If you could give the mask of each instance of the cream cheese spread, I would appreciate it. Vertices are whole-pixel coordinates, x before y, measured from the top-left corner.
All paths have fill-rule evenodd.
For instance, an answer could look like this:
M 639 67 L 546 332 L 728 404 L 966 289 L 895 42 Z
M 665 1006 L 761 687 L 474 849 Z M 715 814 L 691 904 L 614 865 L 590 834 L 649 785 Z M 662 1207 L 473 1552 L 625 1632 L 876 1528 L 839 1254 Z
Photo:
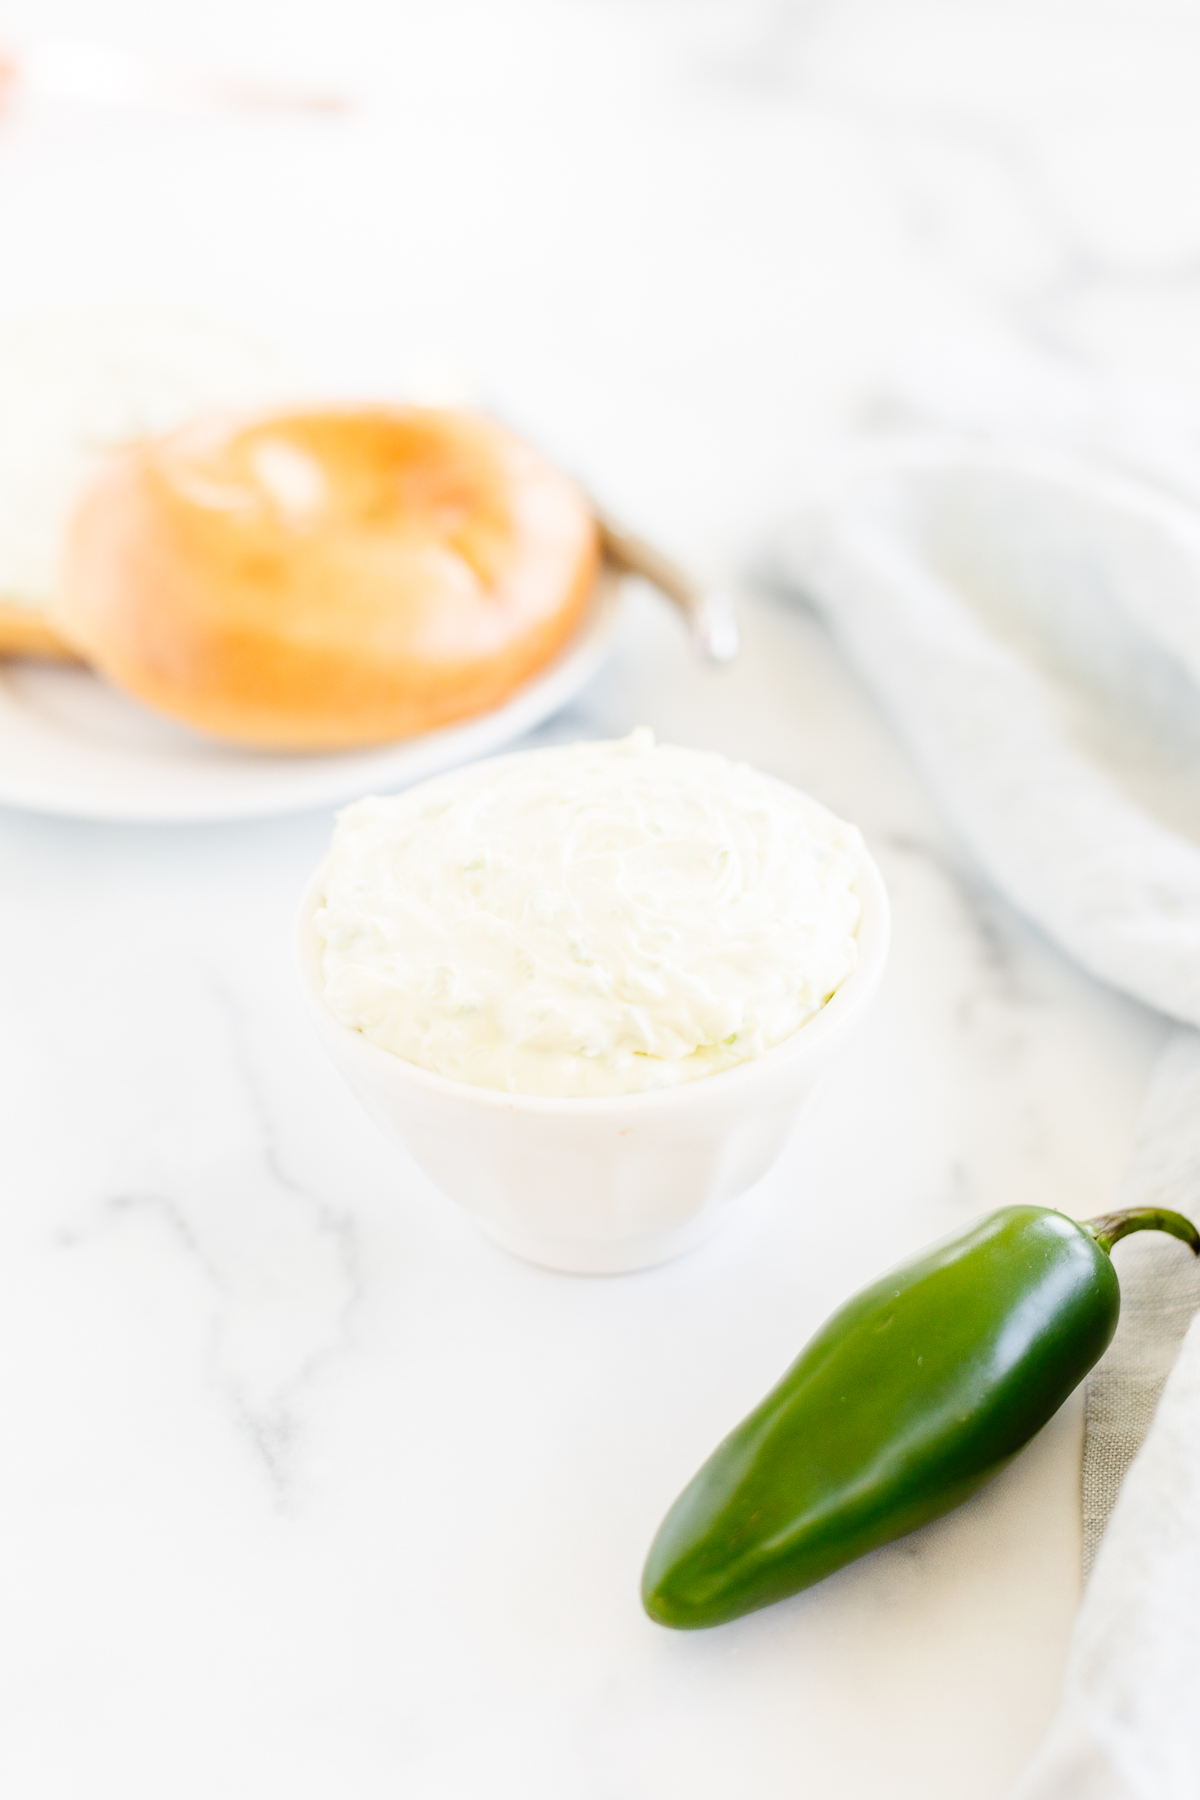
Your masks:
M 323 939 L 324 997 L 337 1019 L 423 1069 L 469 1083 L 516 1093 L 568 1096 L 620 1094 L 682 1083 L 732 1067 L 784 1041 L 814 1016 L 855 966 L 859 901 L 852 887 L 863 857 L 859 832 L 789 785 L 713 754 L 656 744 L 649 730 L 622 740 L 539 750 L 473 765 L 393 797 L 364 799 L 340 814 L 314 924 Z

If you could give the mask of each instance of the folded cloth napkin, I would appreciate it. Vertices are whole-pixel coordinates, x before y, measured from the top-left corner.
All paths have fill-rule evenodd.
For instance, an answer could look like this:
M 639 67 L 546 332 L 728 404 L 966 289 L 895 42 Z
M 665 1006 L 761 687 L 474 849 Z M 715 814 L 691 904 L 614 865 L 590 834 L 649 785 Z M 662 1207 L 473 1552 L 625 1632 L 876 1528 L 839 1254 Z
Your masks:
M 838 636 L 889 711 L 943 808 L 1003 890 L 1091 971 L 1176 1018 L 1200 1025 L 1200 524 L 1188 509 L 1130 483 L 1087 473 L 1057 459 L 917 449 L 848 478 L 839 496 L 812 508 L 784 548 L 788 571 L 828 616 Z
M 1197 1558 L 1195 1529 L 1200 1513 L 1200 1322 L 1192 1323 L 1150 1432 L 1123 1485 L 1074 1629 L 1061 1703 L 1047 1739 L 1010 1796 L 1014 1800 L 1190 1800 L 1200 1793 L 1200 1749 L 1196 1728 L 1200 1690 L 1196 1643 L 1200 1603 L 1200 1562 Z
M 1123 1289 L 1121 1315 L 1114 1344 L 1088 1380 L 1085 1417 L 1086 1453 L 1082 1483 L 1084 1572 L 1089 1574 L 1125 1476 L 1151 1426 L 1185 1335 L 1200 1306 L 1200 1262 L 1175 1241 L 1156 1234 L 1129 1238 L 1113 1252 Z M 1122 1186 L 1120 1206 L 1157 1206 L 1194 1215 L 1200 1193 L 1200 1034 L 1185 1028 L 1174 1033 L 1159 1060 L 1140 1116 L 1137 1146 Z M 1188 1555 L 1200 1576 L 1200 1543 Z M 1189 1353 L 1200 1371 L 1200 1338 Z M 1200 1457 L 1200 1430 L 1194 1431 L 1196 1454 Z M 1200 1795 L 1200 1775 L 1192 1790 Z
M 1073 1635 L 1060 1707 L 1049 1735 L 1011 1800 L 1196 1800 L 1200 1787 L 1200 1406 L 1200 1266 L 1180 1243 L 1146 1236 L 1116 1247 L 1124 1303 L 1116 1340 L 1089 1382 L 1083 1491 L 1085 1559 L 1096 1558 Z M 1142 1114 L 1137 1149 L 1124 1183 L 1120 1204 L 1190 1209 L 1200 1188 L 1200 1034 L 1182 1029 L 1174 1035 L 1158 1064 Z
M 1179 1021 L 1200 1026 L 1200 524 L 1190 510 L 1147 489 L 1056 458 L 1009 450 L 927 444 L 865 458 L 808 510 L 782 547 L 786 578 L 817 606 L 892 718 L 939 803 L 1001 889 L 1090 971 Z M 1088 1383 L 1084 1460 L 1085 1555 L 1096 1559 L 1072 1642 L 1061 1708 L 1047 1741 L 1012 1800 L 1197 1800 L 1200 1790 L 1200 1328 L 1200 1274 L 1183 1246 L 1142 1240 L 1119 1246 L 1125 1318 L 1107 1358 Z M 1194 1215 L 1200 1195 L 1200 1036 L 1184 1029 L 1174 1034 L 1154 1075 L 1122 1203 L 1162 1202 Z

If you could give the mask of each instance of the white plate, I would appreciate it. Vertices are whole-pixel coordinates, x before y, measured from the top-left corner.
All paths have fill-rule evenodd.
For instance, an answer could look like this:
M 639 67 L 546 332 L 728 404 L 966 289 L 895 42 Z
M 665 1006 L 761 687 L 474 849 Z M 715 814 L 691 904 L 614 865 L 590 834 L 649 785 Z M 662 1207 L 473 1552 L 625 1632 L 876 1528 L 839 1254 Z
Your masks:
M 82 669 L 14 662 L 0 665 L 0 803 L 64 816 L 126 822 L 193 822 L 261 817 L 337 804 L 370 792 L 393 790 L 490 753 L 546 720 L 570 701 L 594 675 L 608 651 L 620 604 L 620 580 L 607 573 L 598 581 L 592 607 L 575 637 L 557 660 L 498 709 L 476 718 L 392 745 L 337 753 L 280 755 L 238 749 L 166 720 Z

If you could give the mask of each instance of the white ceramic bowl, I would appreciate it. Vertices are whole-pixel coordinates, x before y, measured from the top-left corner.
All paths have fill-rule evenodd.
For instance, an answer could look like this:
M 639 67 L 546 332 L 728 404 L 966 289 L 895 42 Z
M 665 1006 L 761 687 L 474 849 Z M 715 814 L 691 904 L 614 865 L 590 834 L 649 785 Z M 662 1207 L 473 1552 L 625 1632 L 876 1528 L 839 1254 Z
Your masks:
M 889 939 L 889 909 L 883 881 L 869 857 L 854 887 L 861 901 L 858 965 L 818 1014 L 787 1040 L 752 1061 L 681 1086 L 620 1096 L 558 1097 L 513 1094 L 459 1082 L 411 1064 L 339 1022 L 324 1001 L 320 960 L 323 943 L 312 921 L 323 895 L 321 870 L 306 891 L 297 928 L 302 981 L 326 1049 L 367 1111 L 388 1136 L 403 1145 L 437 1186 L 469 1211 L 477 1225 L 505 1249 L 535 1263 L 561 1271 L 596 1274 L 637 1270 L 666 1261 L 705 1240 L 734 1202 L 775 1163 L 810 1093 L 862 1021 L 883 972 Z

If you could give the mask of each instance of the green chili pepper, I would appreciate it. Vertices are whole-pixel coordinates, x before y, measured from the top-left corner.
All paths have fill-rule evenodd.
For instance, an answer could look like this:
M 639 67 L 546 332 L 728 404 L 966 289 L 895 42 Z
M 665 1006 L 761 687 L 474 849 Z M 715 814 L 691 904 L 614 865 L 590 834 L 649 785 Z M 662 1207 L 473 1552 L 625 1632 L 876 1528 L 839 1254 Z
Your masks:
M 1171 1232 L 1200 1254 L 1200 1232 L 1178 1213 L 1136 1208 L 1080 1224 L 1053 1210 L 1026 1206 L 998 1210 L 961 1237 L 941 1243 L 863 1291 L 830 1318 L 759 1406 L 724 1440 L 671 1508 L 651 1548 L 643 1580 L 643 1602 L 653 1620 L 681 1629 L 716 1625 L 802 1590 L 862 1555 L 950 1511 L 994 1476 L 1046 1423 L 1103 1353 L 1115 1331 L 1121 1299 L 1109 1252 L 1118 1238 L 1146 1228 Z

